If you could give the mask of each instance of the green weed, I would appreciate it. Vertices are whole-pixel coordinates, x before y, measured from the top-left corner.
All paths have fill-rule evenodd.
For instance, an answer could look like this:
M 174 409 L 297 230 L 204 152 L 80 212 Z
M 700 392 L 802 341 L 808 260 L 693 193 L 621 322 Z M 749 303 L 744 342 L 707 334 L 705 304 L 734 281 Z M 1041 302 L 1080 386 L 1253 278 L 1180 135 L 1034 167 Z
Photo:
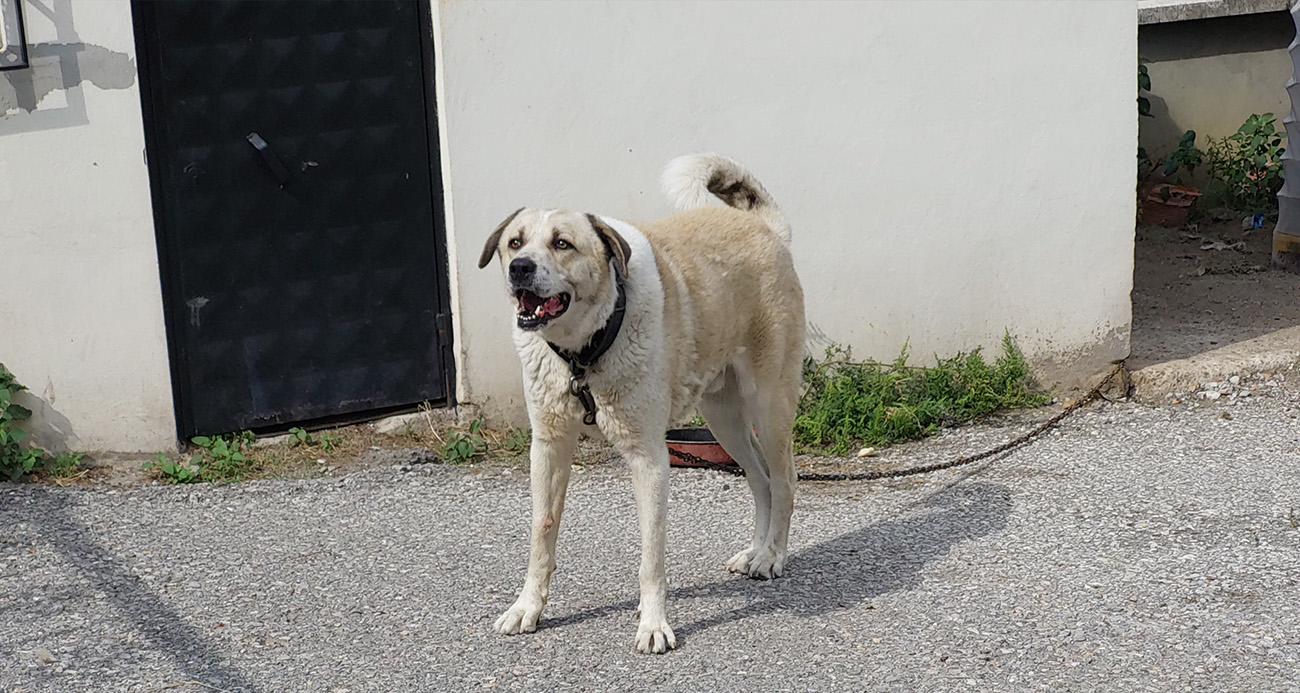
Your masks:
M 29 418 L 32 412 L 28 409 L 12 402 L 13 396 L 27 389 L 16 381 L 15 376 L 0 363 L 0 473 L 15 481 L 25 474 L 33 473 L 44 462 L 44 453 L 37 448 L 21 445 L 26 438 L 26 432 L 18 428 L 18 423 Z
M 289 429 L 288 434 L 290 438 L 291 445 L 295 446 L 300 445 L 314 445 L 316 442 L 316 437 L 311 433 L 300 427 L 294 427 Z
M 874 361 L 854 362 L 849 349 L 836 345 L 827 348 L 824 361 L 805 360 L 805 386 L 794 428 L 795 442 L 804 451 L 843 454 L 861 445 L 879 446 L 929 435 L 941 426 L 967 421 L 998 410 L 1044 405 L 1050 398 L 1029 388 L 1027 362 L 1007 334 L 1002 341 L 1002 354 L 990 365 L 978 349 L 946 359 L 937 359 L 934 367 L 909 366 L 906 346 L 892 365 Z
M 44 474 L 56 479 L 70 479 L 81 475 L 85 469 L 83 462 L 84 453 L 78 452 L 71 452 L 49 458 L 44 469 Z
M 328 453 L 333 453 L 341 440 L 340 434 L 329 432 L 322 432 L 317 438 L 318 443 L 323 452 Z
M 254 472 L 254 465 L 244 453 L 246 449 L 251 447 L 256 440 L 256 436 L 247 430 L 230 436 L 199 436 L 192 438 L 192 443 L 202 449 L 201 456 L 204 462 L 199 473 L 202 481 L 242 481 Z
M 480 419 L 475 419 L 469 424 L 468 433 L 459 431 L 451 433 L 440 449 L 440 454 L 446 462 L 454 464 L 464 463 L 487 451 L 488 445 L 480 433 L 482 423 Z
M 1173 177 L 1177 182 L 1182 183 L 1180 171 L 1185 170 L 1189 176 L 1194 172 L 1195 168 L 1205 161 L 1205 153 L 1195 145 L 1196 133 L 1188 129 L 1181 137 L 1177 146 L 1174 150 L 1164 157 L 1162 171 L 1166 177 Z
M 1278 204 L 1276 196 L 1283 184 L 1282 154 L 1286 151 L 1282 144 L 1286 132 L 1276 126 L 1276 119 L 1272 113 L 1251 115 L 1235 133 L 1224 138 L 1210 141 L 1206 155 L 1211 180 L 1202 204 L 1210 206 L 1225 206 L 1235 210 L 1264 213 L 1275 217 Z
M 183 461 L 179 458 L 174 459 L 159 451 L 154 461 L 146 462 L 141 468 L 145 471 L 154 473 L 164 481 L 171 483 L 192 483 L 200 481 L 200 476 L 203 470 L 199 462 L 201 455 L 194 455 Z
M 55 478 L 64 479 L 75 477 L 83 471 L 83 453 L 73 452 L 52 456 L 46 451 L 29 443 L 24 445 L 27 438 L 26 432 L 18 428 L 19 422 L 29 419 L 32 414 L 30 410 L 13 402 L 13 396 L 28 389 L 17 382 L 15 375 L 0 363 L 0 477 L 16 480 L 25 475 L 47 475 Z
M 245 454 L 256 441 L 256 435 L 247 430 L 238 433 L 222 436 L 197 436 L 190 440 L 200 451 L 185 458 L 172 458 L 163 453 L 158 453 L 156 460 L 143 464 L 143 470 L 152 472 L 164 481 L 175 483 L 239 481 L 245 480 L 257 472 L 259 464 Z
M 342 439 L 340 434 L 333 432 L 322 432 L 318 436 L 298 427 L 290 428 L 288 432 L 292 446 L 319 446 L 324 453 L 332 453 L 338 446 Z
M 518 455 L 529 451 L 531 444 L 531 432 L 529 429 L 511 428 L 506 432 L 505 439 L 502 446 L 506 451 L 514 455 Z

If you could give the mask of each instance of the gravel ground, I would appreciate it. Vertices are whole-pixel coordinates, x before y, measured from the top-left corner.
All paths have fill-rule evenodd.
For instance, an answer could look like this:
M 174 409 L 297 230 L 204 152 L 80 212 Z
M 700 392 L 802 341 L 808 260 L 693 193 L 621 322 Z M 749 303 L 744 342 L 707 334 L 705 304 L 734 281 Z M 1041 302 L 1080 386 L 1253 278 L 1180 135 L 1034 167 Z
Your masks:
M 887 482 L 801 484 L 788 577 L 764 583 L 731 576 L 721 566 L 747 535 L 750 509 L 743 481 L 710 471 L 674 470 L 669 535 L 670 614 L 679 649 L 659 657 L 634 654 L 637 546 L 630 484 L 618 463 L 580 468 L 572 480 L 552 597 L 538 633 L 510 638 L 492 633 L 491 622 L 523 582 L 528 485 L 519 469 L 392 465 L 334 479 L 194 487 L 70 488 L 0 484 L 0 691 L 399 691 L 501 687 L 513 689 L 832 690 L 1300 691 L 1300 431 L 1296 393 L 1282 386 L 1260 396 L 1186 406 L 1094 405 L 1031 446 L 974 467 Z M 1003 439 L 1052 413 L 1045 410 L 951 431 L 937 439 L 890 450 L 891 463 L 932 461 Z

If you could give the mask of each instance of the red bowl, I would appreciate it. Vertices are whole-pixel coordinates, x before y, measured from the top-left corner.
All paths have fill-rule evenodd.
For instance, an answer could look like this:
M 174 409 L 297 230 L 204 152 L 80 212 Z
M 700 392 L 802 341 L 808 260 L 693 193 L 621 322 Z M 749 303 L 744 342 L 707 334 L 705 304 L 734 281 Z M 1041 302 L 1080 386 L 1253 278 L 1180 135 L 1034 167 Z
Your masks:
M 703 467 L 713 465 L 736 465 L 735 461 L 731 458 L 707 428 L 683 428 L 668 430 L 666 436 L 671 466 L 684 467 Z

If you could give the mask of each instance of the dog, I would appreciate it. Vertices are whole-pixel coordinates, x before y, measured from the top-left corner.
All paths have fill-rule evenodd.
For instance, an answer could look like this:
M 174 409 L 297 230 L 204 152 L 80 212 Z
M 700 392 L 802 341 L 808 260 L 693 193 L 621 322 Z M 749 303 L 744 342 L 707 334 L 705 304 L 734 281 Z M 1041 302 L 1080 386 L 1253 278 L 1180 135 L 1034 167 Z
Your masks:
M 803 294 L 790 253 L 791 226 L 764 186 L 738 162 L 717 154 L 696 154 L 675 158 L 664 171 L 662 185 L 679 213 L 645 224 L 556 209 L 517 209 L 494 230 L 481 250 L 480 269 L 499 256 L 507 291 L 515 302 L 514 342 L 520 359 L 532 434 L 530 458 L 532 503 L 531 546 L 525 583 L 515 603 L 495 621 L 494 630 L 504 634 L 533 632 L 547 599 L 572 458 L 581 432 L 598 430 L 621 454 L 631 471 L 641 542 L 639 623 L 634 646 L 642 653 L 663 653 L 677 644 L 666 614 L 665 530 L 669 466 L 665 430 L 699 410 L 722 446 L 744 470 L 755 504 L 755 527 L 750 545 L 726 562 L 728 570 L 761 579 L 781 577 L 786 559 L 796 477 L 793 464 L 792 431 L 801 384 L 805 329 Z M 708 205 L 714 196 L 727 206 Z

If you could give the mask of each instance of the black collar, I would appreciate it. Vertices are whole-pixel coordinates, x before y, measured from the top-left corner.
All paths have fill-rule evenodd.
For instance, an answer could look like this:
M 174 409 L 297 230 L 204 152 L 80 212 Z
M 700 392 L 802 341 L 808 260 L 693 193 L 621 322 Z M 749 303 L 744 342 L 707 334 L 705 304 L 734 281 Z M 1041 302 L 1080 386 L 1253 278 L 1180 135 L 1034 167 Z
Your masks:
M 608 351 L 618 336 L 624 317 L 626 306 L 626 294 L 623 276 L 616 273 L 617 296 L 613 311 L 602 328 L 598 330 L 578 353 L 567 351 L 548 341 L 548 345 L 563 359 L 568 363 L 575 377 L 582 378 L 587 368 L 591 367 L 600 357 Z
M 608 351 L 618 336 L 624 317 L 626 306 L 625 279 L 616 268 L 615 272 L 617 296 L 613 311 L 602 328 L 597 331 L 583 348 L 576 354 L 563 349 L 548 341 L 548 346 L 569 365 L 571 372 L 568 388 L 569 392 L 578 399 L 584 410 L 583 422 L 587 425 L 595 425 L 597 408 L 589 386 L 582 381 L 588 369 L 604 354 Z

